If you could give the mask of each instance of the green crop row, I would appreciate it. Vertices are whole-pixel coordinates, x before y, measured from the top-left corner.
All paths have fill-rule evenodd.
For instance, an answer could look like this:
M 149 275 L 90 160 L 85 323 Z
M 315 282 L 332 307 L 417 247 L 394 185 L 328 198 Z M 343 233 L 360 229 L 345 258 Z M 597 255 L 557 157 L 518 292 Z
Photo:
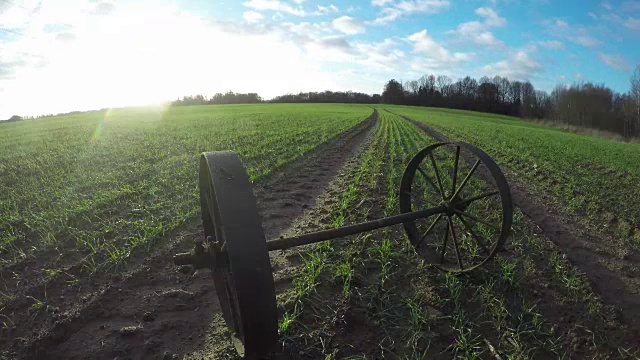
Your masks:
M 537 233 L 536 227 L 516 209 L 512 236 L 505 252 L 501 252 L 496 259 L 469 274 L 455 276 L 429 267 L 408 242 L 401 225 L 352 237 L 348 240 L 322 244 L 308 255 L 296 282 L 308 284 L 311 277 L 313 286 L 297 292 L 295 303 L 280 304 L 287 309 L 295 309 L 295 316 L 285 316 L 287 330 L 282 333 L 284 350 L 314 358 L 377 358 L 382 357 L 416 359 L 443 358 L 511 358 L 515 359 L 579 357 L 583 358 L 632 357 L 639 351 L 630 346 L 623 327 L 595 294 L 583 274 L 549 241 Z M 434 141 L 409 122 L 396 115 L 380 110 L 380 125 L 374 142 L 365 154 L 360 167 L 353 170 L 353 181 L 345 181 L 345 192 L 334 213 L 341 214 L 340 221 L 332 223 L 331 227 L 397 214 L 398 188 L 404 166 L 416 152 Z M 483 183 L 474 178 L 469 185 L 471 193 Z M 436 159 L 441 167 L 449 155 L 441 153 Z M 468 236 L 461 228 L 457 229 L 461 242 Z M 430 176 L 435 176 L 434 171 L 425 165 L 424 170 Z M 436 242 L 442 238 L 438 234 L 427 241 Z M 377 159 L 381 164 L 373 166 L 370 158 Z M 441 175 L 448 171 L 442 166 Z
M 623 258 L 640 248 L 640 203 L 634 200 L 640 197 L 640 190 L 637 180 L 640 176 L 640 143 L 627 143 L 566 132 L 506 117 L 480 116 L 474 113 L 445 111 L 440 109 L 431 109 L 407 107 L 392 107 L 394 112 L 424 123 L 449 138 L 473 143 L 482 148 L 510 171 L 513 176 L 529 186 L 534 193 L 546 196 L 547 201 L 561 209 L 566 214 L 587 218 L 593 229 L 612 238 L 614 243 L 601 244 L 601 250 Z
M 371 109 L 364 106 L 338 105 L 282 105 L 193 106 L 162 109 L 148 108 L 120 109 L 5 124 L 0 124 L 0 260 L 5 266 L 46 251 L 59 252 L 65 265 L 79 261 L 91 272 L 103 265 L 115 265 L 125 261 L 136 248 L 150 248 L 158 238 L 196 216 L 199 211 L 197 182 L 198 156 L 202 151 L 233 150 L 240 155 L 253 182 L 266 178 L 275 169 L 307 153 L 319 144 L 356 125 L 371 114 Z

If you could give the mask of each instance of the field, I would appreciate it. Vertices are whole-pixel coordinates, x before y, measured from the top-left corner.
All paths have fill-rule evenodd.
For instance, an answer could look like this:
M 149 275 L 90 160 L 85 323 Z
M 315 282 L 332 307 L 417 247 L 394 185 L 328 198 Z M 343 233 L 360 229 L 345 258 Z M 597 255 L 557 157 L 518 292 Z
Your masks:
M 171 262 L 171 254 L 191 248 L 191 240 L 202 237 L 197 181 L 199 152 L 230 149 L 239 153 L 252 179 L 267 239 L 342 226 L 398 213 L 398 188 L 405 164 L 421 149 L 439 139 L 472 142 L 493 157 L 507 175 L 516 207 L 512 233 L 505 250 L 483 267 L 468 274 L 451 275 L 428 266 L 408 242 L 401 225 L 344 239 L 271 254 L 280 316 L 281 355 L 286 358 L 503 358 L 636 358 L 640 353 L 640 287 L 638 266 L 640 242 L 640 190 L 635 181 L 640 175 L 640 146 L 569 133 L 496 115 L 429 108 L 324 104 L 263 104 L 253 105 L 118 109 L 0 125 L 0 342 L 4 357 L 34 358 L 199 357 L 219 359 L 236 358 L 220 313 L 210 274 L 204 271 L 184 275 Z M 468 191 L 481 192 L 483 180 L 474 176 Z M 452 153 L 441 152 L 436 160 L 450 165 Z M 465 231 L 460 233 L 462 244 L 469 244 Z M 478 230 L 491 235 L 481 224 Z M 434 238 L 444 230 L 436 228 Z

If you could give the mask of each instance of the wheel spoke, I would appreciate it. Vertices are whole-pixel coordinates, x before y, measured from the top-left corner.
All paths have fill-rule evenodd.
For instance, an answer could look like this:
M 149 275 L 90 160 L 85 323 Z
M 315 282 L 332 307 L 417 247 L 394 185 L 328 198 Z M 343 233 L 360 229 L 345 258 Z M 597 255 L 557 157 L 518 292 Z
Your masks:
M 488 254 L 490 253 L 484 242 L 484 240 L 481 240 L 480 236 L 475 233 L 471 227 L 462 217 L 458 215 L 457 217 L 462 223 L 466 230 L 470 233 L 472 237 L 479 246 Z
M 456 191 L 452 197 L 453 198 L 460 194 L 460 193 L 475 171 L 481 162 L 479 158 L 474 164 L 470 171 L 467 175 L 463 180 L 461 184 Z
M 500 229 L 499 227 L 493 224 L 489 223 L 474 216 L 464 212 L 457 209 L 453 209 L 453 211 L 457 213 L 459 216 L 463 216 L 480 223 L 499 231 Z
M 433 183 L 432 179 L 419 167 L 417 167 L 417 170 L 425 177 L 427 181 L 434 189 L 434 190 L 442 195 L 440 191 L 437 186 Z
M 499 191 L 494 191 L 490 192 L 487 192 L 461 201 L 460 204 L 464 206 L 471 204 L 473 202 L 481 199 L 499 194 Z
M 456 188 L 457 178 L 459 159 L 460 151 L 460 146 L 456 146 L 456 151 L 454 167 L 453 178 L 452 184 L 452 188 L 451 193 L 452 191 L 452 197 L 455 192 Z
M 448 222 L 449 226 L 448 226 L 451 232 L 457 259 L 460 270 L 464 270 L 461 257 L 460 258 L 460 253 L 456 235 L 454 228 L 454 224 L 452 218 L 453 217 L 448 217 Z
M 434 206 L 438 206 L 441 204 L 439 203 L 427 198 L 422 198 L 421 196 L 420 200 L 423 200 Z M 410 196 L 413 194 L 418 194 L 420 193 L 420 189 L 416 190 L 418 191 L 410 191 L 404 190 L 400 192 L 409 196 Z M 414 208 L 413 202 L 412 204 L 412 209 Z M 416 203 L 417 201 L 419 199 L 416 199 Z M 415 210 L 411 210 L 414 211 L 416 211 Z
M 446 250 L 447 243 L 448 239 L 449 229 L 449 224 L 447 221 L 446 226 L 446 230 L 444 234 L 443 243 L 443 247 L 442 249 L 440 262 L 441 264 L 445 262 L 444 261 Z
M 445 194 L 441 178 L 439 172 L 439 170 L 436 163 L 432 152 L 429 152 L 429 156 L 433 167 L 439 187 L 440 193 L 444 201 L 446 198 L 446 194 Z
M 432 205 L 436 206 L 436 207 L 441 205 L 441 204 L 434 201 L 430 199 L 424 199 L 424 200 Z
M 416 245 L 416 249 L 419 247 L 433 229 L 437 223 L 442 217 L 444 215 L 440 214 L 439 214 L 435 220 L 429 227 L 423 235 L 419 241 Z

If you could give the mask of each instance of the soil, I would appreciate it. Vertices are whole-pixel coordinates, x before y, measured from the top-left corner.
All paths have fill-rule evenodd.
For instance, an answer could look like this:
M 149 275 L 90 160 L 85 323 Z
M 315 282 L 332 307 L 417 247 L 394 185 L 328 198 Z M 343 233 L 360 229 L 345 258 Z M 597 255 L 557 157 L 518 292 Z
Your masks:
M 343 290 L 326 279 L 319 279 L 319 284 L 311 300 L 302 305 L 295 301 L 289 304 L 290 308 L 300 306 L 313 308 L 296 319 L 298 324 L 302 329 L 309 325 L 311 331 L 303 330 L 303 338 L 295 331 L 282 339 L 286 352 L 279 354 L 283 359 L 316 359 L 326 357 L 325 348 L 331 348 L 336 358 L 343 358 L 365 354 L 369 358 L 376 358 L 379 349 L 378 345 L 384 341 L 384 336 L 378 327 L 370 321 L 364 313 L 354 310 L 351 305 L 340 300 L 338 294 Z M 374 143 L 369 136 L 355 151 L 325 191 L 318 196 L 315 206 L 304 210 L 304 214 L 296 219 L 282 235 L 290 236 L 324 229 L 332 223 L 332 211 L 340 200 L 345 188 L 352 183 L 355 173 L 360 166 L 363 157 Z M 298 247 L 279 253 L 272 253 L 272 265 L 282 264 L 283 266 L 275 269 L 274 277 L 279 296 L 286 295 L 284 291 L 290 282 L 293 271 L 300 262 L 300 257 L 315 249 L 314 244 Z M 369 189 L 367 194 L 357 206 L 350 211 L 363 212 L 367 221 L 384 216 L 383 210 L 386 197 L 384 179 L 380 177 L 380 185 L 375 189 Z M 318 348 L 316 335 L 324 339 L 323 348 Z M 334 240 L 336 242 L 354 240 L 355 235 Z M 376 233 L 368 233 L 367 238 L 371 242 Z M 354 283 L 360 283 L 359 279 L 353 279 Z M 279 302 L 287 303 L 286 297 Z
M 31 259 L 19 268 L 2 269 L 8 275 L 24 269 L 22 278 L 16 287 L 23 289 L 21 295 L 2 308 L 1 321 L 9 320 L 13 326 L 0 332 L 0 357 L 41 359 L 96 359 L 157 358 L 170 359 L 189 354 L 195 357 L 234 358 L 234 350 L 228 342 L 212 280 L 208 270 L 186 275 L 171 263 L 173 254 L 191 249 L 191 240 L 202 238 L 202 227 L 198 219 L 194 219 L 191 223 L 157 241 L 151 251 L 132 254 L 127 271 L 115 273 L 100 273 L 90 276 L 77 277 L 73 285 L 69 285 L 71 274 L 81 274 L 82 269 L 72 263 L 63 268 L 65 275 L 46 279 L 41 270 L 50 259 Z M 255 185 L 255 190 L 267 240 L 277 237 L 308 209 L 313 207 L 319 195 L 325 192 L 332 181 L 358 148 L 370 135 L 377 123 L 378 115 L 375 109 L 369 118 L 355 127 L 339 135 L 297 160 L 275 171 L 271 177 Z M 286 286 L 289 272 L 296 264 L 294 257 L 282 253 L 272 254 L 272 263 L 279 286 Z M 45 300 L 42 307 L 33 308 L 34 300 L 28 296 Z M 3 283 L 13 281 L 2 276 Z
M 313 209 L 323 209 L 327 207 L 321 195 L 329 193 L 333 197 L 335 190 L 331 185 L 336 177 L 353 157 L 355 153 L 370 136 L 378 123 L 378 113 L 375 109 L 371 116 L 354 130 L 339 135 L 335 142 L 319 146 L 308 156 L 285 167 L 264 186 L 256 189 L 259 210 L 263 217 L 263 226 L 267 240 L 317 230 L 320 225 L 307 222 L 301 229 L 296 220 L 309 217 L 306 213 Z M 306 247 L 285 251 L 270 252 L 272 268 L 276 285 L 276 292 L 281 293 L 289 287 L 296 266 L 300 264 L 299 251 L 304 251 Z M 292 227 L 298 230 L 291 231 Z
M 586 275 L 592 287 L 606 303 L 614 306 L 617 319 L 630 327 L 631 332 L 627 334 L 629 340 L 636 346 L 640 345 L 640 295 L 638 291 L 640 287 L 640 282 L 638 278 L 623 269 L 637 267 L 637 262 L 632 257 L 621 259 L 597 250 L 602 244 L 606 244 L 608 240 L 589 232 L 587 226 L 577 218 L 568 217 L 562 214 L 556 206 L 552 205 L 551 197 L 547 194 L 533 193 L 526 184 L 518 181 L 506 168 L 501 166 L 509 183 L 514 204 L 537 225 L 545 236 L 558 246 L 568 259 Z M 451 141 L 425 124 L 403 116 L 402 117 L 411 122 L 439 141 Z

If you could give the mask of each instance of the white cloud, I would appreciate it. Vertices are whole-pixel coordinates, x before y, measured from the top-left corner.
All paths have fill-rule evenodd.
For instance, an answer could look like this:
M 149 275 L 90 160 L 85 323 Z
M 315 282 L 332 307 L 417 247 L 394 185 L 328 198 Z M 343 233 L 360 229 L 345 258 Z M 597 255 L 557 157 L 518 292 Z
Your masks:
M 404 13 L 404 12 L 396 8 L 383 8 L 380 13 L 378 17 L 373 21 L 371 23 L 376 25 L 380 25 L 395 21 L 396 20 L 401 17 Z
M 640 18 L 638 18 L 628 17 L 623 23 L 624 26 L 630 30 L 635 31 L 640 31 Z
M 498 62 L 484 66 L 482 69 L 483 74 L 489 76 L 499 75 L 514 80 L 529 80 L 539 72 L 543 70 L 542 65 L 530 55 L 536 51 L 535 47 L 531 47 L 527 49 L 519 49 L 510 54 L 508 58 Z
M 331 35 L 320 38 L 304 45 L 305 55 L 307 57 L 316 59 L 320 61 L 324 64 L 332 63 L 345 64 L 352 64 L 356 61 L 360 54 L 358 52 L 346 39 L 340 36 Z
M 377 6 L 384 6 L 375 20 L 371 21 L 372 24 L 378 25 L 382 25 L 396 20 L 403 16 L 418 14 L 436 14 L 450 6 L 450 2 L 447 0 L 404 0 L 397 3 L 393 3 L 390 1 L 377 1 L 375 0 L 371 3 Z
M 625 12 L 640 12 L 640 1 L 636 0 L 634 1 L 626 1 L 622 3 L 621 10 Z
M 601 61 L 610 67 L 616 70 L 628 71 L 630 68 L 629 64 L 622 54 L 617 53 L 615 54 L 608 54 L 600 52 L 598 56 Z
M 562 42 L 555 40 L 550 40 L 546 41 L 539 41 L 538 44 L 548 49 L 565 50 L 565 46 Z
M 489 29 L 493 27 L 501 27 L 507 25 L 507 20 L 504 18 L 499 16 L 497 12 L 490 8 L 483 7 L 475 9 L 475 13 L 484 19 L 482 22 L 478 21 L 471 21 L 460 24 L 456 29 L 447 33 L 457 35 L 459 41 L 465 42 L 470 41 L 478 45 L 495 49 L 503 49 L 507 46 L 503 42 L 497 39 Z
M 277 0 L 251 0 L 241 3 L 246 7 L 248 7 L 257 10 L 265 10 L 278 11 L 286 13 L 297 16 L 305 16 L 306 12 L 300 7 L 296 8 L 288 4 L 281 2 Z
M 588 12 L 588 16 L 589 16 L 595 20 L 598 20 L 598 16 L 592 12 Z
M 423 13 L 428 14 L 433 14 L 438 12 L 444 8 L 448 8 L 450 4 L 449 1 L 439 0 L 406 0 L 398 3 L 396 7 L 401 10 L 407 14 Z
M 348 53 L 353 53 L 351 45 L 343 38 L 339 36 L 327 36 L 320 39 L 315 43 L 326 49 L 332 49 L 337 50 L 341 52 Z
M 485 18 L 485 25 L 492 27 L 501 27 L 507 24 L 506 19 L 499 16 L 496 11 L 490 8 L 482 7 L 475 10 L 475 12 L 477 15 Z
M 254 23 L 264 19 L 264 15 L 254 11 L 248 11 L 243 13 L 243 17 L 247 22 Z
M 393 0 L 372 0 L 371 3 L 373 6 L 377 6 L 380 7 L 384 6 L 389 3 L 393 2 Z
M 554 19 L 552 20 L 547 20 L 542 22 L 543 25 L 550 28 L 554 36 L 560 36 L 571 42 L 590 48 L 595 48 L 602 44 L 601 40 L 591 35 L 592 30 L 584 26 L 578 25 L 571 25 L 565 21 L 560 19 Z
M 581 81 L 585 80 L 585 76 L 583 74 L 579 73 L 578 73 L 575 75 L 575 79 L 579 81 Z
M 358 43 L 354 46 L 365 57 L 359 62 L 363 65 L 367 67 L 389 71 L 396 71 L 400 68 L 402 68 L 402 62 L 406 57 L 404 52 L 398 49 L 398 44 L 393 40 L 388 38 L 378 43 Z
M 453 53 L 448 50 L 438 43 L 430 36 L 426 30 L 422 30 L 409 36 L 406 38 L 412 45 L 413 51 L 420 54 L 430 61 L 431 64 L 435 66 L 451 66 L 449 65 L 465 62 L 471 60 L 475 54 L 458 52 Z
M 593 48 L 599 46 L 601 43 L 601 41 L 591 36 L 587 35 L 579 35 L 574 37 L 570 37 L 571 40 L 583 46 Z
M 559 19 L 555 19 L 554 23 L 555 27 L 559 30 L 565 30 L 569 29 L 569 26 L 567 22 L 563 20 Z
M 505 44 L 501 41 L 495 38 L 494 34 L 489 31 L 485 31 L 478 34 L 474 37 L 475 44 L 486 46 L 490 48 L 501 49 L 505 47 Z
M 297 43 L 299 46 L 309 42 L 312 42 L 318 39 L 326 36 L 332 33 L 332 28 L 330 23 L 324 22 L 317 23 L 303 22 L 298 23 L 286 22 L 281 24 L 280 29 L 282 38 Z M 272 29 L 270 31 L 278 31 Z
M 313 13 L 316 15 L 322 15 L 332 13 L 339 12 L 339 8 L 332 4 L 328 5 L 330 6 L 325 6 L 317 5 L 317 10 Z
M 82 18 L 88 19 L 98 18 L 102 15 L 108 15 L 117 9 L 112 3 L 83 0 L 68 0 L 64 7 L 46 1 L 42 2 L 28 1 L 24 2 L 6 1 L 0 1 L 0 27 L 7 29 L 18 29 L 22 33 L 36 31 L 40 31 L 45 24 L 62 24 L 79 21 Z
M 316 15 L 315 16 L 339 12 L 339 8 L 335 4 L 325 5 L 316 5 L 316 10 L 312 11 L 307 11 L 300 6 L 305 0 L 293 0 L 298 6 L 294 6 L 286 2 L 275 0 L 250 0 L 241 3 L 246 7 L 262 11 L 275 11 L 301 17 Z
M 343 16 L 333 20 L 332 24 L 335 29 L 343 33 L 351 35 L 365 32 L 365 27 L 363 23 L 349 16 Z
M 600 5 L 604 8 L 608 10 L 612 10 L 612 5 L 608 2 L 606 1 L 602 1 Z

